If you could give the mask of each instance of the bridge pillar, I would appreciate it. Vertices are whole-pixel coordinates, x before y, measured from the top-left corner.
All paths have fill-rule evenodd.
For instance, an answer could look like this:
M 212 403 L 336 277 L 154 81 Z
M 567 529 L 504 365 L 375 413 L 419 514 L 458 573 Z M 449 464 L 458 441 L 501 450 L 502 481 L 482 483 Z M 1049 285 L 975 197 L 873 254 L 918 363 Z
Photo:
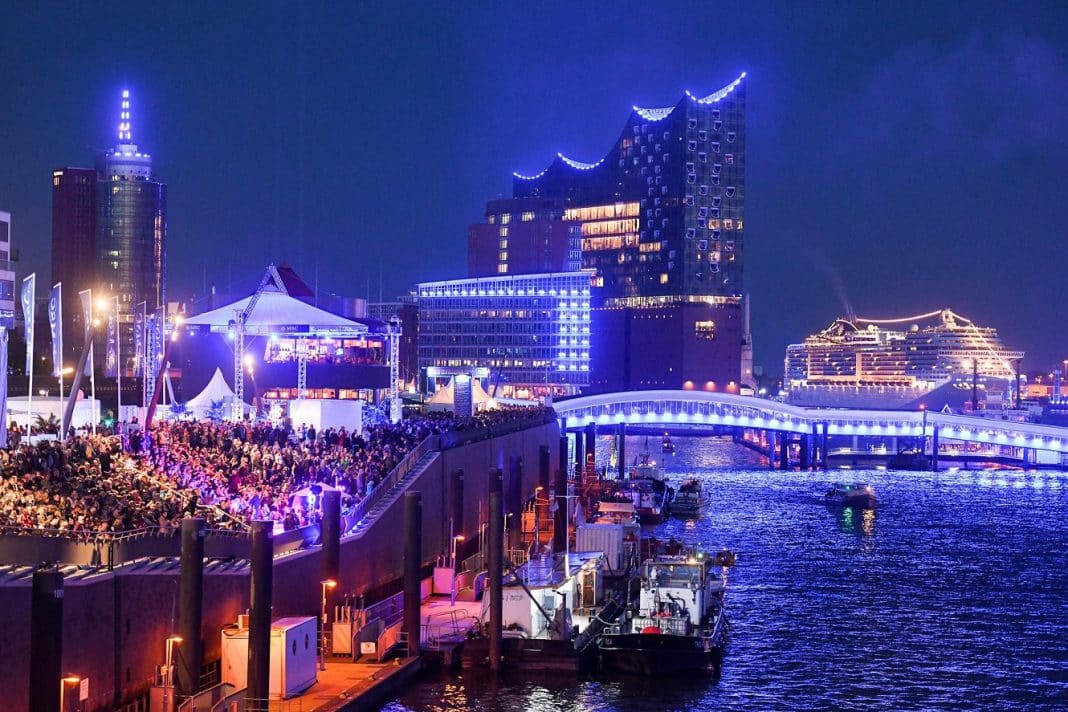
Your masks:
M 821 467 L 823 471 L 828 470 L 828 435 L 829 423 L 825 421 L 821 424 L 820 450 L 821 452 Z
M 803 470 L 807 470 L 810 468 L 811 450 L 811 444 L 809 434 L 802 434 L 800 437 L 800 448 L 799 467 Z
M 932 436 L 931 440 L 932 444 L 932 448 L 930 458 L 931 470 L 937 472 L 939 469 L 938 457 L 939 449 L 939 434 L 937 425 L 932 428 Z
M 618 436 L 618 475 L 619 479 L 626 479 L 626 422 L 621 422 L 618 426 L 619 435 Z
M 591 455 L 595 465 L 596 461 L 596 441 L 597 427 L 595 423 L 588 423 L 585 428 L 585 453 L 587 463 L 590 459 Z
M 768 463 L 768 468 L 773 471 L 776 467 L 776 435 L 775 431 L 767 430 L 766 433 Z
M 786 433 L 782 433 L 778 439 L 779 443 L 779 469 L 784 470 L 789 470 L 789 439 Z

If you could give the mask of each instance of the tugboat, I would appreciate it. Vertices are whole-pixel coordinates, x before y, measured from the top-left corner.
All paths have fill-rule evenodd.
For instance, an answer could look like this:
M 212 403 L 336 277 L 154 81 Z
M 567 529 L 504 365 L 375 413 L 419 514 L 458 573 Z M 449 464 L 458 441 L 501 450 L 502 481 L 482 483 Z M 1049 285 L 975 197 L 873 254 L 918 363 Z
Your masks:
M 598 655 L 596 639 L 605 627 L 617 619 L 624 609 L 604 588 L 606 558 L 601 551 L 568 553 L 531 559 L 517 568 L 510 568 L 503 581 L 502 619 L 503 629 L 502 653 L 507 663 L 525 671 L 580 672 L 595 667 Z M 487 663 L 489 654 L 488 619 L 489 596 L 483 599 L 483 611 L 464 643 L 460 661 L 467 667 L 479 667 Z
M 824 496 L 825 503 L 832 506 L 851 507 L 862 509 L 871 509 L 875 507 L 876 497 L 874 490 L 870 484 L 856 484 L 849 486 L 841 487 L 837 485 L 833 486 Z
M 696 516 L 700 514 L 707 502 L 702 490 L 702 483 L 696 479 L 690 479 L 683 482 L 676 492 L 671 505 L 672 514 L 684 516 Z
M 699 550 L 685 555 L 656 555 L 642 564 L 640 597 L 637 609 L 628 612 L 623 622 L 601 635 L 599 644 L 602 669 L 648 676 L 699 672 L 717 673 L 720 667 L 726 644 L 728 627 L 724 601 L 728 569 L 735 564 L 735 555 L 727 549 L 711 556 Z
M 675 446 L 671 439 L 669 434 L 665 433 L 662 440 L 662 452 L 665 454 L 675 454 Z

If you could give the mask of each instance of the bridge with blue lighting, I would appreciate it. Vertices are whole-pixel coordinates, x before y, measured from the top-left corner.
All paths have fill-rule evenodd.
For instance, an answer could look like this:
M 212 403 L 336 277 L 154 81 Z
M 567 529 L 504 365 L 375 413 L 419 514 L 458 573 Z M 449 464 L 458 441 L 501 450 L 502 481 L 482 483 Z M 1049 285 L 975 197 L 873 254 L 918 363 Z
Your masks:
M 1054 426 L 926 411 L 858 410 L 801 407 L 755 397 L 713 392 L 677 390 L 648 390 L 575 397 L 553 403 L 563 428 L 576 431 L 592 424 L 600 426 L 620 425 L 722 432 L 759 432 L 772 440 L 762 446 L 769 452 L 774 450 L 774 443 L 801 443 L 804 447 L 815 446 L 826 452 L 827 437 L 931 438 L 933 451 L 938 452 L 939 443 L 975 444 L 999 448 L 1025 463 L 1037 463 L 1036 452 L 1052 453 L 1039 459 L 1049 464 L 1060 464 L 1068 453 L 1068 428 Z

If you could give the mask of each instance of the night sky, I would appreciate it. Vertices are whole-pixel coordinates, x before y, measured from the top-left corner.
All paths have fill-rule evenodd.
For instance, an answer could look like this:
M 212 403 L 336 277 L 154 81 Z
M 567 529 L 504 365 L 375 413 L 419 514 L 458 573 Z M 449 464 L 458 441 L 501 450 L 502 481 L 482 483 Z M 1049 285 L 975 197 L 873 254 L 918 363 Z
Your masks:
M 13 239 L 23 254 L 18 273 L 49 273 L 51 169 L 92 165 L 94 152 L 114 144 L 119 91 L 132 90 L 134 139 L 155 157 L 157 172 L 169 186 L 168 294 L 174 300 L 201 294 L 205 283 L 251 291 L 269 259 L 287 260 L 323 290 L 377 299 L 407 292 L 416 281 L 465 276 L 466 225 L 480 220 L 486 199 L 510 195 L 512 171 L 538 173 L 559 150 L 578 160 L 596 161 L 612 146 L 632 106 L 672 106 L 686 89 L 706 94 L 748 71 L 746 278 L 753 302 L 756 361 L 781 373 L 784 347 L 829 323 L 849 305 L 862 317 L 902 316 L 947 306 L 1001 332 L 1010 345 L 1028 350 L 1027 368 L 1046 369 L 1068 355 L 1068 10 L 1055 2 L 1042 6 L 869 3 L 693 4 L 640 3 L 460 4 L 341 3 L 325 5 L 212 3 L 24 3 L 0 7 L 0 209 L 13 213 Z

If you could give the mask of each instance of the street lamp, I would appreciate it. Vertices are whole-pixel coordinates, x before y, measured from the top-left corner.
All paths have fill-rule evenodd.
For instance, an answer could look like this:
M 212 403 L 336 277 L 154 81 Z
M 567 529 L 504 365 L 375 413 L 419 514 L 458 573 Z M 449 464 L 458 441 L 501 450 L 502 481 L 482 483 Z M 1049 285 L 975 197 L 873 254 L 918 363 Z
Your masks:
M 451 553 L 452 567 L 451 601 L 451 605 L 455 606 L 457 591 L 457 554 L 458 544 L 462 543 L 465 539 L 464 535 L 460 534 L 452 537 L 452 549 Z
M 183 638 L 177 635 L 172 634 L 165 639 L 165 664 L 163 674 L 163 708 L 164 712 L 171 712 L 170 707 L 171 703 L 170 696 L 170 692 L 173 688 L 174 681 L 173 672 L 173 655 L 175 646 L 183 642 Z
M 327 597 L 328 591 L 333 589 L 337 586 L 337 582 L 332 579 L 321 580 L 322 592 L 321 615 L 322 625 L 320 651 L 320 670 L 326 670 L 325 661 L 326 632 L 326 628 L 328 620 L 327 603 Z
M 81 677 L 76 675 L 68 675 L 61 678 L 60 683 L 60 687 L 59 708 L 60 712 L 66 712 L 65 699 L 66 689 L 68 685 L 78 685 L 81 681 Z

